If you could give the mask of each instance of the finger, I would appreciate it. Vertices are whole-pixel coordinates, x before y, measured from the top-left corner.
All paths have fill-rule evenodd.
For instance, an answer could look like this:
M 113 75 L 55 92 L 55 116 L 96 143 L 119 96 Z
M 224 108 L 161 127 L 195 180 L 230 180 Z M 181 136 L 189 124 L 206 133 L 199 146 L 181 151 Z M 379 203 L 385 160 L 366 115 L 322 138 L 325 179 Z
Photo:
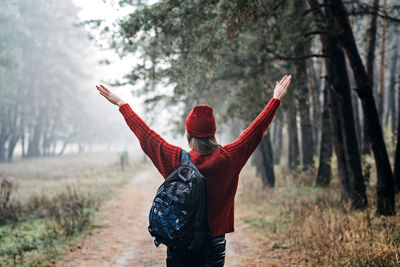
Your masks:
M 291 81 L 290 77 L 285 84 L 284 87 L 286 90 L 288 88 L 291 82 Z
M 95 87 L 101 92 L 103 91 L 104 93 L 104 89 L 102 87 L 98 86 Z
M 291 78 L 291 75 L 289 75 L 289 77 L 288 75 L 282 85 L 283 86 L 285 86 L 289 81 L 290 83 Z
M 104 89 L 105 88 L 99 87 L 98 88 L 100 92 L 102 92 L 107 95 L 110 95 L 110 92 L 109 91 Z
M 105 86 L 101 85 L 100 85 L 106 92 L 110 92 L 109 91 Z
M 283 84 L 282 83 L 287 77 L 287 75 L 285 75 L 281 80 L 279 83 L 279 84 Z
M 283 86 L 289 77 L 288 75 L 285 75 L 283 79 L 281 80 L 280 85 Z
M 110 98 L 109 94 L 108 94 L 104 92 L 100 91 L 100 94 L 106 98 L 109 99 Z

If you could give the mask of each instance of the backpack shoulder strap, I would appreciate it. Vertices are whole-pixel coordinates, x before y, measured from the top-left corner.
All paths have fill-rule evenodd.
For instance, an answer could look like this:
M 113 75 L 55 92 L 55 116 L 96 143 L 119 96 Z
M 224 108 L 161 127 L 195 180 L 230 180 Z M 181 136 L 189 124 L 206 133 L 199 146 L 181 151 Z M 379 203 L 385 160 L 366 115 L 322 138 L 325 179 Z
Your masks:
M 186 165 L 192 162 L 190 156 L 189 152 L 188 152 L 183 149 L 181 149 L 180 165 L 185 165 L 186 163 Z

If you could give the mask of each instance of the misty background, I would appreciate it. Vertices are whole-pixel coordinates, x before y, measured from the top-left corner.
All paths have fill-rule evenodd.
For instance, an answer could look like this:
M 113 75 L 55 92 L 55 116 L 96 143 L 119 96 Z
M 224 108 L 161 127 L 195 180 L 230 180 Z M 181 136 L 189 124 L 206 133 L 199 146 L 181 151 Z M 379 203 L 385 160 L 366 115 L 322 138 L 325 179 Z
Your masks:
M 127 102 L 147 124 L 169 142 L 189 150 L 184 134 L 186 116 L 196 104 L 208 104 L 213 107 L 217 123 L 217 140 L 223 145 L 235 139 L 257 116 L 273 95 L 274 85 L 286 74 L 292 74 L 290 87 L 260 144 L 240 174 L 235 206 L 237 230 L 228 241 L 227 266 L 234 266 L 332 266 L 399 266 L 400 252 L 400 5 L 398 0 L 206 0 L 168 0 L 162 1 L 122 0 L 0 0 L 0 266 L 41 266 L 45 265 L 84 266 L 89 254 L 97 264 L 122 262 L 132 266 L 164 266 L 165 255 L 156 251 L 146 229 L 148 211 L 155 191 L 162 181 L 160 176 L 140 148 L 137 139 L 128 127 L 118 109 L 99 94 L 95 86 L 102 84 Z
M 82 1 L 37 1 L 2 1 L 1 16 L 2 23 L 1 39 L 8 41 L 2 43 L 0 62 L 1 62 L 1 113 L 3 130 L 8 122 L 14 124 L 7 130 L 2 131 L 0 150 L 0 161 L 9 161 L 32 157 L 96 151 L 118 151 L 129 150 L 139 152 L 138 142 L 126 124 L 117 108 L 103 99 L 97 92 L 94 85 L 103 84 L 122 98 L 148 123 L 169 141 L 184 146 L 183 134 L 178 137 L 171 134 L 172 124 L 167 121 L 172 115 L 162 109 L 152 113 L 146 112 L 143 104 L 144 98 L 131 92 L 144 85 L 139 80 L 136 85 L 112 87 L 108 84 L 120 80 L 136 63 L 135 56 L 129 56 L 122 59 L 112 50 L 108 48 L 108 40 L 103 40 L 98 31 L 85 24 L 89 20 L 102 20 L 102 24 L 111 27 L 120 19 L 136 8 L 132 7 L 120 7 L 116 1 L 102 1 L 98 0 Z

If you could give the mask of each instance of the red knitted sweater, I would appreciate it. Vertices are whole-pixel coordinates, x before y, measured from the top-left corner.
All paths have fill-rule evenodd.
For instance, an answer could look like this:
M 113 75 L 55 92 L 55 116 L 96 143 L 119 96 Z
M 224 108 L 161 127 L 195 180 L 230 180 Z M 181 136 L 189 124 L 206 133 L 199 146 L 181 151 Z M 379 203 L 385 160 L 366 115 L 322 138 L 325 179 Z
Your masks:
M 194 163 L 207 180 L 209 202 L 208 213 L 212 237 L 216 237 L 234 231 L 234 198 L 237 190 L 239 173 L 253 152 L 260 143 L 265 132 L 272 120 L 280 104 L 280 100 L 276 98 L 272 98 L 264 109 L 249 127 L 233 142 L 213 151 L 210 155 L 203 156 L 193 150 L 190 151 L 191 158 Z M 165 179 L 166 177 L 179 166 L 181 148 L 168 143 L 159 135 L 147 126 L 145 122 L 132 110 L 128 104 L 122 104 L 119 109 L 123 115 L 128 125 L 137 137 L 143 150 L 149 157 Z

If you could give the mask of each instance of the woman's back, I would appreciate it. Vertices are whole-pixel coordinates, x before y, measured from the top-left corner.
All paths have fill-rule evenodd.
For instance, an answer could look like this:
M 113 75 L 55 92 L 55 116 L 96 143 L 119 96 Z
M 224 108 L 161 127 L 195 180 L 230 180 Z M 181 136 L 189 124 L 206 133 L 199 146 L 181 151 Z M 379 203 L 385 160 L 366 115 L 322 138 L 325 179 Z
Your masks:
M 168 247 L 167 252 L 167 266 L 199 266 L 204 264 L 214 266 L 223 266 L 225 258 L 225 233 L 234 232 L 234 198 L 237 190 L 239 173 L 252 153 L 260 143 L 265 132 L 272 120 L 280 104 L 280 98 L 284 96 L 290 83 L 291 76 L 286 75 L 276 86 L 274 90 L 274 96 L 256 119 L 235 141 L 222 147 L 219 146 L 215 139 L 216 126 L 212 108 L 206 105 L 197 105 L 191 112 L 186 121 L 186 131 L 192 136 L 200 139 L 205 138 L 210 142 L 199 142 L 194 145 L 189 140 L 189 145 L 194 149 L 190 151 L 191 159 L 199 170 L 207 180 L 208 194 L 208 217 L 210 224 L 212 238 L 208 245 L 200 252 L 195 252 L 189 249 L 176 249 Z M 165 178 L 179 166 L 182 149 L 167 142 L 159 135 L 147 126 L 141 118 L 123 101 L 103 86 L 96 86 L 100 93 L 112 103 L 118 106 L 128 125 L 137 137 L 143 150 L 149 157 L 161 174 Z
M 262 139 L 264 133 L 271 122 L 280 104 L 280 100 L 276 98 L 272 98 L 264 109 L 248 128 L 233 142 L 222 147 L 216 149 L 207 155 L 202 155 L 194 150 L 190 151 L 191 159 L 202 174 L 207 180 L 209 209 L 208 210 L 212 238 L 218 236 L 234 231 L 234 198 L 237 190 L 239 173 Z M 153 163 L 163 176 L 165 178 L 179 166 L 180 158 L 181 148 L 168 143 L 160 136 L 146 125 L 142 119 L 132 110 L 128 104 L 120 105 L 120 111 L 123 115 L 128 125 L 137 137 L 143 150 L 149 157 Z

